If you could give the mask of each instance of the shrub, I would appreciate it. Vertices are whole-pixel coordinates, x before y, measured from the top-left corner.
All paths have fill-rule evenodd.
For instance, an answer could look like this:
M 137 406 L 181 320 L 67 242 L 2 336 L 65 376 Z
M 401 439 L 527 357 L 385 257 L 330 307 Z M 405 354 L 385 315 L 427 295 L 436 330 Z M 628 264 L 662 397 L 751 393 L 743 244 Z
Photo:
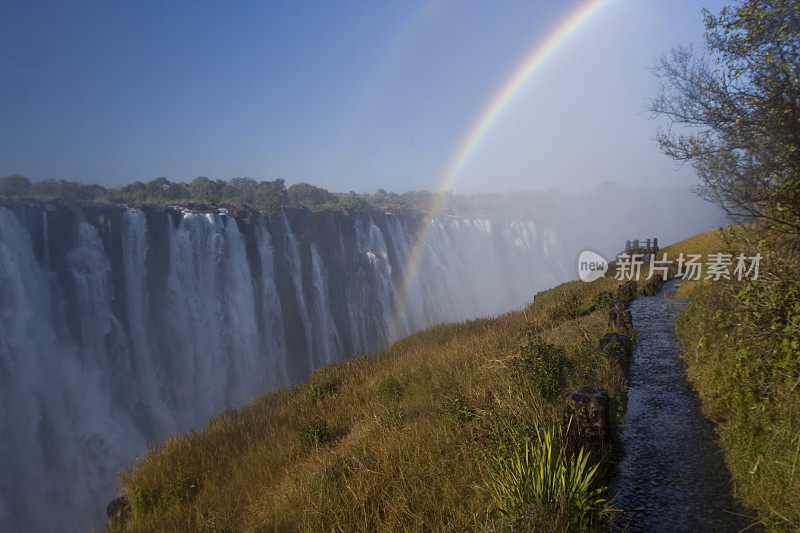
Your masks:
M 307 183 L 302 182 L 290 186 L 287 190 L 288 201 L 294 205 L 310 208 L 320 206 L 327 203 L 331 203 L 335 201 L 335 196 L 327 190 L 323 188 L 317 187 Z
M 0 194 L 15 195 L 23 194 L 29 190 L 31 186 L 30 180 L 23 176 L 17 174 L 0 178 Z
M 175 504 L 183 504 L 194 498 L 198 493 L 201 487 L 200 477 L 193 471 L 188 470 L 176 472 L 174 477 L 154 486 L 134 484 L 129 491 L 131 509 L 137 516 L 145 516 L 160 508 Z
M 399 401 L 403 394 L 403 385 L 398 379 L 392 376 L 382 378 L 378 385 L 378 399 L 382 404 L 387 405 Z
M 460 392 L 456 392 L 445 395 L 443 402 L 443 409 L 444 413 L 455 421 L 460 425 L 464 425 L 475 418 L 476 412 L 467 399 Z
M 800 527 L 800 393 L 800 277 L 800 258 L 790 251 L 799 247 L 790 237 L 770 235 L 761 227 L 727 230 L 724 235 L 732 252 L 741 249 L 749 256 L 759 253 L 763 256 L 759 279 L 750 281 L 724 280 L 705 283 L 694 291 L 692 301 L 678 323 L 678 331 L 684 343 L 688 374 L 710 415 L 718 421 L 718 431 L 738 497 L 746 506 L 758 510 L 761 521 L 771 531 L 797 531 Z
M 365 199 L 360 195 L 353 193 L 338 196 L 338 203 L 347 210 L 355 212 L 368 209 L 369 205 Z
M 323 419 L 315 419 L 300 425 L 297 431 L 300 442 L 306 446 L 313 446 L 325 444 L 332 440 L 332 436 L 328 428 L 327 422 Z
M 530 389 L 534 392 L 539 393 L 545 400 L 552 401 L 558 398 L 563 394 L 566 383 L 566 355 L 564 349 L 544 341 L 540 338 L 533 336 L 526 339 L 521 347 L 519 357 L 513 366 L 515 381 L 524 389 Z
M 310 383 L 308 393 L 309 400 L 318 400 L 329 396 L 333 394 L 339 384 L 334 380 L 325 380 L 323 381 Z

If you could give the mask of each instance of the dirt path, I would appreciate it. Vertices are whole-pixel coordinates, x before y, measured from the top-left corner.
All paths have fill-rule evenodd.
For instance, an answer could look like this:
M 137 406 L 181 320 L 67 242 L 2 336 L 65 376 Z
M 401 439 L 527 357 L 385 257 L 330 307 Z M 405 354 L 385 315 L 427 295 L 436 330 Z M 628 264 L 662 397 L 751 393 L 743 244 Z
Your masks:
M 663 293 L 674 294 L 678 281 L 670 280 L 655 297 L 639 297 L 630 305 L 634 327 L 640 331 L 631 364 L 627 411 L 621 437 L 625 453 L 612 489 L 618 495 L 614 506 L 624 511 L 621 523 L 634 531 L 740 531 L 752 521 L 742 517 L 732 498 L 729 474 L 717 442 L 713 424 L 701 412 L 699 398 L 687 380 L 673 320 L 684 300 L 666 300 Z

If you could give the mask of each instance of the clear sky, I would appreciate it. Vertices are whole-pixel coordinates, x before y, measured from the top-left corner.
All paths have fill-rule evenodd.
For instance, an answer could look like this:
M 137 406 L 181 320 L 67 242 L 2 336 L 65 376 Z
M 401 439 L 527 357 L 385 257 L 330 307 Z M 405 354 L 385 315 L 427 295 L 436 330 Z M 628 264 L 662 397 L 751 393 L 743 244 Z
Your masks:
M 532 49 L 580 3 L 561 1 L 343 1 L 219 2 L 146 1 L 116 2 L 0 0 L 0 176 L 17 173 L 36 179 L 61 178 L 113 186 L 160 176 L 186 181 L 198 175 L 305 181 L 337 191 L 374 192 L 378 187 L 399 192 L 436 187 L 464 136 L 490 99 Z M 479 143 L 452 187 L 457 192 L 553 188 L 578 191 L 608 180 L 650 187 L 681 186 L 696 181 L 690 168 L 679 169 L 659 152 L 653 140 L 657 125 L 646 111 L 648 99 L 656 94 L 656 82 L 648 68 L 661 54 L 680 43 L 702 48 L 702 6 L 718 12 L 720 1 L 659 0 L 616 0 L 566 43 L 522 89 Z

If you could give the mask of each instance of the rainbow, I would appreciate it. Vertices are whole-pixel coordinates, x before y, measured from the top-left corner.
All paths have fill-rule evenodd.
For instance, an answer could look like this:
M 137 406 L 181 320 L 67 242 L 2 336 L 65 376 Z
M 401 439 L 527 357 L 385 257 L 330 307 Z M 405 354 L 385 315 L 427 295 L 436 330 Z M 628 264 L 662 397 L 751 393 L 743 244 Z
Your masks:
M 505 109 L 524 85 L 557 51 L 565 43 L 599 12 L 614 0 L 589 0 L 582 3 L 572 12 L 542 41 L 536 44 L 520 65 L 496 92 L 463 139 L 447 167 L 437 191 L 444 192 L 450 189 L 476 147 L 498 117 Z M 430 219 L 416 235 L 404 269 L 390 332 L 390 340 L 396 340 L 399 327 L 407 302 L 410 286 L 420 261 L 425 243 L 446 195 L 439 193 L 430 208 Z

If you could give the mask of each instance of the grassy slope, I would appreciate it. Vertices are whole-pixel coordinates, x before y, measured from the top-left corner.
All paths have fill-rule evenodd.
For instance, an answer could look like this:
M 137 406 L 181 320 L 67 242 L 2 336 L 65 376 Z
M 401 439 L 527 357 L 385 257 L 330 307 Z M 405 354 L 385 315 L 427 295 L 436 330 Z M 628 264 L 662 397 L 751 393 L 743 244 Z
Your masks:
M 720 230 L 709 230 L 664 248 L 661 253 L 666 253 L 668 261 L 676 261 L 681 253 L 686 259 L 689 254 L 703 254 L 703 261 L 707 255 L 713 253 L 721 252 L 725 247 Z M 699 287 L 703 285 L 703 281 L 687 280 L 680 284 L 676 293 L 675 298 L 691 298 L 694 293 Z
M 707 414 L 718 423 L 718 433 L 734 483 L 736 496 L 745 506 L 756 511 L 767 529 L 778 531 L 800 531 L 800 353 L 800 263 L 787 252 L 785 244 L 769 245 L 783 237 L 767 236 L 762 227 L 746 226 L 720 233 L 713 244 L 716 249 L 752 255 L 759 250 L 765 257 L 761 269 L 761 278 L 756 284 L 734 281 L 698 282 L 689 287 L 693 299 L 685 315 L 678 323 L 678 330 L 684 342 L 689 377 L 701 396 Z M 699 246 L 685 242 L 686 251 L 695 252 Z
M 541 293 L 528 308 L 493 318 L 432 327 L 396 343 L 386 351 L 351 359 L 318 370 L 303 384 L 262 395 L 243 409 L 222 414 L 200 431 L 171 438 L 119 475 L 122 489 L 134 509 L 123 529 L 133 531 L 168 530 L 240 531 L 245 530 L 423 528 L 460 530 L 485 525 L 495 517 L 493 501 L 486 488 L 485 453 L 499 446 L 510 431 L 531 431 L 537 426 L 558 425 L 558 398 L 551 403 L 523 383 L 514 369 L 527 338 L 534 334 L 564 349 L 567 365 L 559 395 L 586 384 L 606 389 L 615 400 L 623 399 L 627 379 L 618 364 L 608 361 L 597 348 L 598 340 L 608 329 L 606 309 L 587 313 L 598 292 L 616 288 L 617 282 L 611 277 L 588 284 L 574 281 Z
M 614 290 L 619 282 L 609 277 L 590 284 L 570 282 L 539 294 L 528 308 L 494 318 L 437 326 L 408 337 L 382 352 L 351 359 L 318 370 L 304 384 L 264 394 L 241 410 L 222 414 L 199 432 L 177 436 L 152 451 L 120 475 L 122 490 L 132 503 L 133 513 L 123 529 L 132 531 L 173 530 L 236 531 L 240 530 L 422 528 L 464 530 L 495 523 L 495 506 L 486 486 L 486 452 L 496 447 L 508 429 L 558 425 L 558 401 L 551 403 L 521 385 L 513 372 L 526 338 L 533 334 L 564 349 L 567 357 L 566 381 L 561 392 L 586 385 L 607 389 L 619 410 L 627 384 L 623 369 L 600 354 L 596 343 L 608 329 L 606 309 L 589 310 L 599 291 Z M 723 248 L 718 231 L 710 231 L 663 249 L 672 260 L 681 252 L 706 254 Z M 681 291 L 685 297 L 702 289 L 705 283 L 685 283 Z

